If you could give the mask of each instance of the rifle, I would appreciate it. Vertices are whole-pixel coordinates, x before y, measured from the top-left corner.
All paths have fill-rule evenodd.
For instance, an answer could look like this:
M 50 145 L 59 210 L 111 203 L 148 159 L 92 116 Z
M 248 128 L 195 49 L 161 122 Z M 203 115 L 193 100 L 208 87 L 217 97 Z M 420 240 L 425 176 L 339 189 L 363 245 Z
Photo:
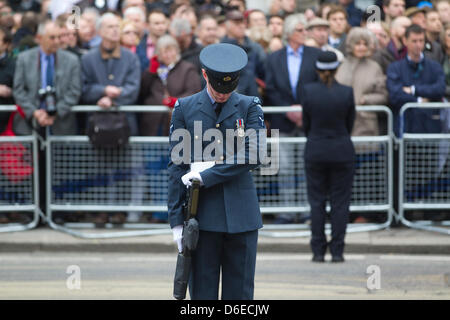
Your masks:
M 183 210 L 185 215 L 185 219 L 183 228 L 182 247 L 183 245 L 182 252 L 178 253 L 174 281 L 174 286 L 173 295 L 175 299 L 180 300 L 185 299 L 186 295 L 187 287 L 191 269 L 191 252 L 195 250 L 198 242 L 199 230 L 198 222 L 195 218 L 197 212 L 200 184 L 200 180 L 194 179 L 191 186 L 188 188 L 186 200 L 183 206 Z

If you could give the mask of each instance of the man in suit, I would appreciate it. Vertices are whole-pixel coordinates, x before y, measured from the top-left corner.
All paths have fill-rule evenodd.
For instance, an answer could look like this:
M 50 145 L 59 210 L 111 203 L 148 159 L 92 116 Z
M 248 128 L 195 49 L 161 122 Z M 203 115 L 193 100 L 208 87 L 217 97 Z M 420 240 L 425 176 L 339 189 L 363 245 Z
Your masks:
M 273 53 L 267 58 L 266 71 L 266 95 L 265 104 L 273 106 L 297 106 L 301 104 L 300 89 L 307 83 L 317 81 L 317 75 L 314 69 L 314 62 L 317 57 L 320 49 L 304 46 L 306 35 L 306 19 L 303 14 L 296 14 L 288 17 L 285 22 L 284 27 L 284 37 L 287 41 L 287 45 L 283 48 Z M 270 117 L 271 129 L 279 129 L 281 133 L 295 135 L 301 133 L 301 118 L 300 113 L 291 113 L 275 115 Z
M 53 21 L 46 21 L 39 25 L 37 37 L 39 42 L 39 46 L 21 53 L 18 57 L 14 77 L 13 95 L 17 104 L 23 108 L 26 120 L 16 114 L 14 125 L 15 132 L 20 135 L 27 135 L 32 133 L 31 124 L 39 129 L 50 127 L 51 133 L 59 135 L 76 133 L 76 124 L 74 115 L 70 111 L 70 107 L 77 104 L 81 93 L 80 70 L 79 60 L 75 55 L 63 50 L 59 50 L 60 43 L 59 38 L 60 29 Z M 47 113 L 47 106 L 44 100 L 39 95 L 39 90 L 49 86 L 55 88 L 56 108 L 56 114 L 52 115 Z
M 45 21 L 39 25 L 37 36 L 39 46 L 19 54 L 14 75 L 13 94 L 16 104 L 20 105 L 25 115 L 23 119 L 18 113 L 14 119 L 14 132 L 19 135 L 28 135 L 32 133 L 32 128 L 38 131 L 41 136 L 45 136 L 48 130 L 51 134 L 59 135 L 76 134 L 76 122 L 75 117 L 71 110 L 72 106 L 78 104 L 81 93 L 80 66 L 78 58 L 71 53 L 59 49 L 60 45 L 59 39 L 60 29 L 55 22 Z M 40 203 L 42 211 L 46 213 L 46 197 L 45 150 L 40 149 L 39 158 L 40 192 Z M 49 87 L 54 88 L 56 112 L 48 105 L 43 97 L 39 95 L 39 91 Z
M 348 28 L 348 19 L 347 21 L 348 16 L 347 12 L 342 6 L 338 5 L 333 5 L 329 11 L 326 16 L 328 21 L 330 24 L 330 32 L 328 42 L 331 46 L 337 49 L 346 55 L 345 45 L 346 41 L 346 36 L 347 36 L 346 32 Z
M 168 166 L 169 176 L 168 205 L 169 221 L 180 251 L 184 217 L 182 207 L 186 194 L 186 188 L 194 178 L 200 180 L 201 184 L 197 217 L 200 230 L 198 244 L 192 258 L 192 272 L 189 285 L 191 299 L 218 299 L 220 273 L 222 269 L 222 299 L 253 299 L 258 229 L 263 226 L 255 186 L 250 171 L 260 164 L 258 157 L 251 160 L 254 151 L 265 146 L 265 138 L 258 142 L 253 134 L 265 129 L 262 109 L 258 98 L 245 96 L 234 92 L 238 84 L 240 72 L 245 68 L 248 58 L 244 50 L 234 45 L 221 43 L 208 46 L 201 51 L 200 58 L 203 67 L 202 72 L 207 84 L 201 92 L 178 100 L 173 111 L 170 132 L 171 158 Z M 203 171 L 189 171 L 189 163 L 209 160 L 215 161 L 213 166 Z M 215 152 L 209 158 L 207 154 L 212 139 L 205 136 L 214 131 Z M 179 145 L 183 146 L 183 162 L 178 159 Z M 237 154 L 228 150 L 229 146 L 238 148 Z M 240 150 L 244 151 L 245 157 L 239 161 Z M 229 137 L 230 130 L 234 135 Z
M 317 81 L 318 77 L 314 68 L 314 63 L 321 50 L 304 45 L 307 23 L 304 14 L 294 14 L 286 18 L 284 26 L 284 37 L 287 41 L 287 46 L 271 54 L 268 58 L 266 68 L 266 105 L 277 106 L 300 106 L 302 97 L 300 93 L 304 85 L 311 82 Z M 296 194 L 302 195 L 298 190 L 305 190 L 298 183 L 305 183 L 305 179 L 295 179 L 295 174 L 292 163 L 299 153 L 295 144 L 280 143 L 279 150 L 279 167 L 278 182 L 281 201 L 285 207 L 293 206 L 296 200 L 306 202 L 306 197 L 295 199 Z M 289 112 L 280 114 L 272 114 L 269 118 L 271 129 L 279 129 L 279 137 L 303 136 L 302 119 L 302 112 Z M 277 217 L 276 223 L 283 223 L 292 222 L 292 217 L 288 214 L 284 214 Z

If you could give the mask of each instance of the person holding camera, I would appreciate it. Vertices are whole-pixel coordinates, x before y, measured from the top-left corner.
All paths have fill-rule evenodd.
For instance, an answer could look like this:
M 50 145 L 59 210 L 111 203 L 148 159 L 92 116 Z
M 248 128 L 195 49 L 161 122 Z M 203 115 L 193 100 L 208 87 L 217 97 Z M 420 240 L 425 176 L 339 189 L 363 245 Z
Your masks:
M 60 43 L 59 39 L 60 29 L 56 23 L 49 20 L 39 24 L 37 35 L 39 45 L 18 55 L 14 77 L 13 94 L 15 101 L 24 111 L 25 119 L 17 114 L 14 120 L 14 130 L 17 135 L 30 135 L 33 127 L 44 134 L 44 128 L 49 127 L 52 134 L 62 135 L 75 134 L 76 130 L 75 117 L 70 108 L 78 103 L 81 91 L 80 64 L 76 56 L 66 51 L 60 49 Z
M 81 93 L 80 63 L 76 55 L 60 49 L 60 29 L 55 22 L 48 20 L 39 25 L 37 35 L 39 46 L 20 53 L 17 59 L 13 85 L 13 94 L 16 104 L 22 108 L 25 118 L 17 113 L 14 119 L 14 132 L 18 135 L 29 135 L 34 131 L 45 138 L 47 133 L 58 135 L 67 135 L 76 134 L 76 121 L 70 107 L 78 103 Z M 41 209 L 45 213 L 46 194 L 45 149 L 39 148 L 40 201 Z

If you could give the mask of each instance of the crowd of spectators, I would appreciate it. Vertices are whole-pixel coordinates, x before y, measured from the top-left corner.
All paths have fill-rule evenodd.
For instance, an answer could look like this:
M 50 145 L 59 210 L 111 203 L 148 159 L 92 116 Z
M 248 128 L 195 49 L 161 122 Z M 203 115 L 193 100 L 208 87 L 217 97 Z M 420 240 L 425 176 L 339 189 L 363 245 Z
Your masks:
M 176 99 L 196 93 L 204 86 L 198 52 L 207 45 L 220 42 L 237 44 L 247 51 L 249 61 L 241 76 L 237 91 L 242 94 L 258 96 L 265 106 L 300 106 L 303 85 L 318 80 L 313 65 L 319 50 L 330 50 L 336 53 L 341 64 L 336 77 L 339 82 L 353 87 L 356 105 L 387 105 L 392 109 L 395 119 L 395 133 L 399 134 L 398 116 L 401 106 L 408 102 L 446 101 L 450 96 L 450 0 L 423 1 L 413 0 L 377 0 L 373 2 L 380 10 L 360 10 L 353 0 L 272 0 L 267 11 L 247 6 L 246 0 L 107 0 L 103 1 L 83 0 L 0 0 L 0 104 L 20 104 L 27 118 L 15 117 L 16 134 L 26 134 L 30 129 L 23 123 L 32 119 L 42 127 L 51 127 L 54 134 L 85 134 L 86 118 L 70 113 L 70 106 L 79 104 L 92 105 L 108 108 L 114 105 L 163 105 L 173 107 Z M 128 118 L 132 134 L 149 136 L 168 135 L 169 114 L 165 113 L 130 114 Z M 301 112 L 267 116 L 267 128 L 278 129 L 285 136 L 303 136 Z M 385 119 L 377 113 L 360 112 L 356 120 L 353 135 L 377 135 L 386 131 Z M 448 114 L 420 113 L 413 118 L 408 128 L 413 132 L 447 132 L 443 125 Z M 51 85 L 56 88 L 57 114 L 53 117 L 42 111 L 47 107 L 39 98 L 38 89 Z M 0 112 L 1 131 L 6 127 L 8 115 Z

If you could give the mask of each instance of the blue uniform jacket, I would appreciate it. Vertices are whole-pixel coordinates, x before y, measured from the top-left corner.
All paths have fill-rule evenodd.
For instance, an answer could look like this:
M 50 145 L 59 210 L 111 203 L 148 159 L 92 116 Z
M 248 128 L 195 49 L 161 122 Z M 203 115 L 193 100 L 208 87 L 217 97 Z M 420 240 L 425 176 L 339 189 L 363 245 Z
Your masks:
M 245 149 L 245 163 L 229 163 L 232 156 L 223 151 L 223 162 L 202 172 L 201 175 L 204 185 L 201 189 L 197 217 L 199 224 L 200 230 L 219 232 L 236 233 L 244 232 L 258 229 L 262 227 L 262 222 L 256 190 L 250 170 L 254 169 L 260 165 L 260 158 L 250 162 L 248 153 L 252 139 L 246 136 L 244 145 Z M 175 106 L 172 116 L 170 131 L 170 152 L 179 149 L 180 143 L 186 147 L 190 142 L 191 153 L 189 157 L 190 161 L 194 161 L 194 150 L 196 143 L 201 143 L 202 151 L 207 151 L 208 146 L 213 140 L 202 139 L 201 135 L 211 128 L 220 130 L 223 135 L 222 145 L 224 151 L 227 143 L 226 134 L 226 129 L 237 129 L 237 120 L 241 119 L 246 131 L 265 129 L 262 109 L 258 98 L 246 96 L 233 92 L 217 118 L 206 89 L 192 96 L 179 99 Z M 171 156 L 168 166 L 169 176 L 168 199 L 168 208 L 169 222 L 171 227 L 183 224 L 184 219 L 182 207 L 186 194 L 186 186 L 181 182 L 181 177 L 189 171 L 189 164 L 180 163 L 176 164 Z M 187 142 L 181 139 L 174 139 L 177 129 L 187 129 L 190 135 Z M 201 134 L 194 130 L 194 121 L 201 121 Z M 265 148 L 265 138 L 257 144 Z M 236 146 L 237 137 L 230 142 Z

